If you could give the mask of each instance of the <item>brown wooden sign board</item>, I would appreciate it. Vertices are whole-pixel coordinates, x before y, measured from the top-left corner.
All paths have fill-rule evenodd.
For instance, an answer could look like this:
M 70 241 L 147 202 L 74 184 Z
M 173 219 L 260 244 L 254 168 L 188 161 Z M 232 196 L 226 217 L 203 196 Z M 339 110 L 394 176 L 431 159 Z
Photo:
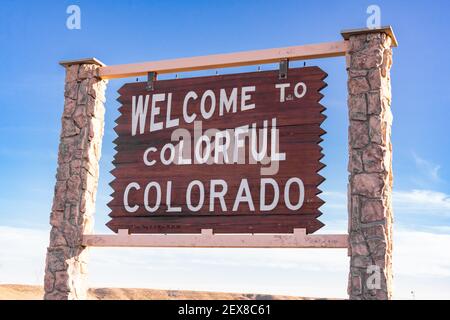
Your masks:
M 130 233 L 200 233 L 202 229 L 213 229 L 215 233 L 292 233 L 294 228 L 305 228 L 309 234 L 324 226 L 317 218 L 321 215 L 319 208 L 324 202 L 318 197 L 320 184 L 325 180 L 318 172 L 325 166 L 319 161 L 323 156 L 320 143 L 325 132 L 320 126 L 326 117 L 322 113 L 325 109 L 319 102 L 323 96 L 319 91 L 325 87 L 326 73 L 317 67 L 289 68 L 287 79 L 279 79 L 279 70 L 239 74 L 155 81 L 153 90 L 148 91 L 146 82 L 127 83 L 119 91 L 120 113 L 115 130 L 117 134 L 112 186 L 111 219 L 106 225 L 116 233 L 119 229 L 128 229 Z

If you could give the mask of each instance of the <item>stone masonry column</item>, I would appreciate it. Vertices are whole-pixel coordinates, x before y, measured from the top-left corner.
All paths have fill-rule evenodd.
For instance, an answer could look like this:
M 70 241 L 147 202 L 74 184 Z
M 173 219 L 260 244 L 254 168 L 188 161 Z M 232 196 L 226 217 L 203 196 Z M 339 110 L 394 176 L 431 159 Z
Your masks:
M 101 153 L 101 148 L 104 126 L 104 112 L 105 92 L 107 81 L 100 79 L 97 75 L 98 68 L 104 64 L 95 59 L 60 62 L 66 68 L 65 89 L 65 98 L 60 139 L 56 180 L 53 203 L 50 219 L 51 228 L 50 237 L 50 242 L 47 252 L 44 285 L 45 292 L 44 299 L 55 299 L 62 300 L 87 298 L 87 259 L 88 249 L 82 246 L 82 235 L 92 233 L 95 204 L 99 172 L 98 164 Z
M 392 185 L 393 181 L 392 162 L 391 126 L 392 122 L 390 72 L 392 61 L 392 47 L 397 45 L 391 27 L 376 29 L 368 29 L 344 31 L 342 35 L 350 43 L 347 55 L 349 125 L 349 161 L 348 165 L 349 177 L 348 191 L 350 271 L 349 275 L 348 292 L 350 299 L 392 299 L 392 230 L 393 222 L 392 199 Z

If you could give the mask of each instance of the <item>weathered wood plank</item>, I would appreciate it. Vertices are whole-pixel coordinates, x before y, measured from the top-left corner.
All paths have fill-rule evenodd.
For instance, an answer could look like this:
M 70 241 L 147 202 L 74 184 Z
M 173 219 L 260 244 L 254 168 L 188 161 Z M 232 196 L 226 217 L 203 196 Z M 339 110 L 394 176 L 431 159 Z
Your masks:
M 203 229 L 200 234 L 152 234 L 148 235 L 132 234 L 130 235 L 126 229 L 120 229 L 117 235 L 84 235 L 82 242 L 84 246 L 101 247 L 184 247 L 211 248 L 343 248 L 348 249 L 348 234 L 330 234 L 306 235 L 306 229 L 294 229 L 293 233 L 283 234 L 240 234 L 230 235 L 213 233 L 212 229 Z
M 326 85 L 323 81 L 327 74 L 317 67 L 289 69 L 288 79 L 278 80 L 278 71 L 270 71 L 197 78 L 158 81 L 153 91 L 147 91 L 144 83 L 125 84 L 119 91 L 121 95 L 118 100 L 124 104 L 119 109 L 120 114 L 115 130 L 119 137 L 115 141 L 117 153 L 113 162 L 115 167 L 111 172 L 115 178 L 110 184 L 113 189 L 112 200 L 109 204 L 112 220 L 106 225 L 114 231 L 125 228 L 134 233 L 197 233 L 204 228 L 212 228 L 217 232 L 230 233 L 253 232 L 291 232 L 295 228 L 304 228 L 310 234 L 324 225 L 316 219 L 321 215 L 319 208 L 325 203 L 317 196 L 321 192 L 318 187 L 325 179 L 317 173 L 324 167 L 322 149 L 319 144 L 325 131 L 320 127 L 326 117 L 322 113 L 325 109 L 319 102 L 323 96 L 320 92 Z M 276 128 L 278 132 L 279 151 L 287 158 L 277 163 L 278 167 L 271 175 L 262 172 L 271 164 L 250 163 L 250 140 L 247 136 L 244 141 L 244 163 L 202 164 L 179 165 L 174 163 L 165 166 L 161 161 L 161 150 L 168 142 L 177 145 L 179 141 L 172 141 L 172 134 L 175 129 L 183 128 L 187 138 L 182 139 L 185 144 L 195 145 L 193 123 L 184 123 L 182 107 L 184 96 L 190 91 L 195 90 L 200 97 L 189 107 L 200 116 L 199 102 L 201 95 L 208 89 L 219 97 L 221 88 L 238 88 L 254 85 L 255 89 L 247 103 L 255 103 L 254 109 L 218 115 L 217 111 L 208 119 L 201 119 L 203 128 L 234 128 L 254 122 L 259 130 L 266 119 L 268 129 L 257 134 L 267 133 L 268 152 L 271 147 L 271 119 L 276 118 Z M 157 93 L 167 96 L 168 92 L 172 94 L 171 114 L 166 113 L 167 103 L 159 102 L 159 112 L 152 121 L 163 123 L 163 129 L 151 132 L 149 123 L 145 123 L 145 130 L 132 135 L 132 96 L 148 96 L 149 102 Z M 210 207 L 211 182 L 214 179 L 226 180 L 227 192 Z M 270 204 L 275 198 L 274 188 L 267 184 L 265 195 L 261 195 L 261 178 L 273 178 L 278 185 L 279 195 L 275 207 L 268 211 L 261 210 L 263 204 Z M 296 97 L 293 92 L 286 92 L 284 102 L 275 84 L 288 84 L 292 87 L 298 83 L 303 83 L 307 89 L 304 95 Z M 189 194 L 192 205 L 202 203 L 201 209 L 194 212 L 188 204 L 188 185 L 194 180 L 201 181 L 205 193 L 194 187 Z M 243 182 L 248 183 L 250 202 L 238 200 Z M 157 203 L 155 189 L 146 195 L 145 190 L 149 182 L 159 184 L 161 198 Z M 145 151 L 150 147 L 156 148 L 151 154 L 151 159 L 157 161 L 154 165 L 146 166 L 143 160 Z M 292 178 L 301 179 L 302 187 L 295 184 L 289 188 L 286 201 L 284 195 L 287 182 Z M 168 129 L 164 127 L 166 118 L 179 119 L 178 126 Z M 125 191 L 131 182 L 139 186 L 125 195 Z M 299 203 L 303 195 L 302 205 L 293 211 L 291 203 Z M 146 206 L 147 198 L 149 207 L 158 204 L 156 211 L 149 212 Z M 183 158 L 194 159 L 194 151 L 190 150 Z M 137 208 L 131 211 L 124 206 L 125 197 L 129 206 Z M 169 212 L 168 208 L 179 207 L 179 212 Z M 241 102 L 241 93 L 237 90 L 236 100 Z M 172 184 L 170 188 L 166 187 L 169 180 Z M 209 156 L 214 157 L 214 149 Z M 202 194 L 205 200 L 200 201 Z M 150 109 L 146 117 L 150 117 Z
M 104 79 L 109 79 L 140 76 L 146 75 L 149 72 L 155 72 L 160 74 L 181 72 L 210 69 L 219 68 L 243 66 L 278 62 L 282 59 L 299 60 L 344 56 L 348 49 L 348 41 L 331 42 L 269 49 L 223 54 L 174 59 L 158 61 L 108 66 L 101 67 L 99 71 L 99 76 Z

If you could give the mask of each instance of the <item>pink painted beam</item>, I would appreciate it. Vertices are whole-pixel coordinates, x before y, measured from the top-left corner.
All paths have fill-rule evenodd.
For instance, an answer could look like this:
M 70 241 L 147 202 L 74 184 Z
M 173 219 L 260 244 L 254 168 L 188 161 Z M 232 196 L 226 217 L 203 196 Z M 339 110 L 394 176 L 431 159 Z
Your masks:
M 135 234 L 129 235 L 127 229 L 120 229 L 117 235 L 83 235 L 83 245 L 93 247 L 185 247 L 192 248 L 196 247 L 201 248 L 348 248 L 348 234 L 334 234 L 326 235 L 322 234 L 312 235 L 307 235 L 305 229 L 294 229 L 294 233 L 288 234 L 216 234 L 210 229 L 203 229 L 201 234 Z
M 123 78 L 147 75 L 148 72 L 155 72 L 159 74 L 183 72 L 219 68 L 245 66 L 250 65 L 272 63 L 278 62 L 282 59 L 299 60 L 344 56 L 348 48 L 348 41 L 344 40 L 342 41 L 296 46 L 249 51 L 233 53 L 202 56 L 147 62 L 106 66 L 99 68 L 99 76 L 103 79 Z

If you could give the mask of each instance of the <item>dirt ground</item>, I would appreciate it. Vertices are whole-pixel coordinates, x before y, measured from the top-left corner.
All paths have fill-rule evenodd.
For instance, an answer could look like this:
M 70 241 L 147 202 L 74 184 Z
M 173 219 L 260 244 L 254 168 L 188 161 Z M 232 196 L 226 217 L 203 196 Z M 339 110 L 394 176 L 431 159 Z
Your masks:
M 198 300 L 218 299 L 233 300 L 304 300 L 309 298 L 260 294 L 219 293 L 215 292 L 189 291 L 163 290 L 146 289 L 102 288 L 94 288 L 89 290 L 89 299 L 94 300 L 181 300 L 187 299 Z M 40 300 L 43 296 L 43 290 L 42 286 L 6 284 L 0 285 L 0 300 Z

